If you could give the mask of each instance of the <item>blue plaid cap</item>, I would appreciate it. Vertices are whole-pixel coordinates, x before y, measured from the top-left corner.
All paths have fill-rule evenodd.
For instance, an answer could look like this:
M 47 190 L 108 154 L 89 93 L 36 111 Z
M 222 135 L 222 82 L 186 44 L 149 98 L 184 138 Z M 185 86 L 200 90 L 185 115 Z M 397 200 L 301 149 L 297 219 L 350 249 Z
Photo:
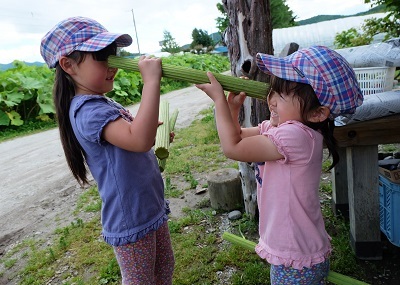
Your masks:
M 266 54 L 258 53 L 256 56 L 256 62 L 260 70 L 268 74 L 273 75 L 286 80 L 303 83 L 311 85 L 317 96 L 321 105 L 329 108 L 332 116 L 335 117 L 341 114 L 350 113 L 354 113 L 356 108 L 363 103 L 363 95 L 358 83 L 357 78 L 354 71 L 346 60 L 338 53 L 324 46 L 312 46 L 312 47 L 301 49 L 288 56 L 281 58 Z
M 129 46 L 132 42 L 131 36 L 127 34 L 110 33 L 100 24 L 96 21 L 89 18 L 81 17 L 71 17 L 60 22 L 54 27 L 42 38 L 40 51 L 43 58 L 49 68 L 54 68 L 61 57 L 71 54 L 74 50 L 92 52 L 98 51 L 106 47 L 115 41 L 118 47 L 124 47 Z

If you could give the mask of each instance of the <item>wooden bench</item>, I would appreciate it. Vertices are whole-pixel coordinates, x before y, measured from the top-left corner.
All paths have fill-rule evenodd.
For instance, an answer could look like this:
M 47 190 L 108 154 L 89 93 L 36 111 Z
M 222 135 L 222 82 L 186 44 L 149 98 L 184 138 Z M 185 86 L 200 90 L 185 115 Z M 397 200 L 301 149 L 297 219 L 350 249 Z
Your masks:
M 350 223 L 350 232 L 351 244 L 356 254 L 357 258 L 367 260 L 378 260 L 382 259 L 382 253 L 380 223 L 379 217 L 378 154 L 378 145 L 385 144 L 400 143 L 400 114 L 388 116 L 343 126 L 337 127 L 335 129 L 334 135 L 338 141 L 339 146 L 340 162 L 332 171 L 332 202 L 333 209 L 336 214 L 340 213 L 349 217 Z

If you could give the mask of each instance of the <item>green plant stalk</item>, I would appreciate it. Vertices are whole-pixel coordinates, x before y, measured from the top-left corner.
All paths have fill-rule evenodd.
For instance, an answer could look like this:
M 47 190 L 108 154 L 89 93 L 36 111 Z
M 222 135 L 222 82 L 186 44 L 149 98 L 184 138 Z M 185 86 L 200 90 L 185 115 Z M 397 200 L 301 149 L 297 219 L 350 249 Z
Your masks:
M 164 123 L 159 126 L 158 126 L 156 134 L 156 140 L 154 148 L 156 156 L 160 159 L 160 160 L 165 159 L 169 156 L 169 142 L 170 138 L 169 109 L 169 102 L 164 100 L 160 102 L 159 111 L 159 120 L 163 122 Z
M 178 109 L 175 109 L 173 113 L 170 116 L 170 132 L 174 131 L 175 126 L 179 112 Z
M 168 117 L 170 117 L 169 122 L 170 128 L 170 132 L 174 131 L 175 126 L 177 118 L 179 113 L 178 109 L 175 109 L 173 113 Z M 162 172 L 165 170 L 166 164 L 166 158 L 162 159 L 157 158 L 159 167 L 161 172 Z
M 265 83 L 253 80 L 246 80 L 236 77 L 216 73 L 214 75 L 221 85 L 224 90 L 237 93 L 242 92 L 246 92 L 246 95 L 253 98 L 265 100 L 267 96 L 269 85 Z M 186 67 L 185 67 L 162 63 L 162 76 L 168 78 L 185 81 L 196 84 L 201 84 L 210 82 L 207 76 L 207 72 Z M 108 63 L 110 67 L 120 68 L 128 71 L 139 72 L 138 63 L 139 59 L 133 59 L 115 56 L 109 56 Z
M 369 284 L 355 279 L 351 277 L 343 275 L 339 273 L 331 271 L 329 271 L 327 279 L 328 281 L 338 285 L 367 285 Z M 255 251 L 256 243 L 245 239 L 230 233 L 226 232 L 224 232 L 222 236 L 223 239 L 249 250 Z

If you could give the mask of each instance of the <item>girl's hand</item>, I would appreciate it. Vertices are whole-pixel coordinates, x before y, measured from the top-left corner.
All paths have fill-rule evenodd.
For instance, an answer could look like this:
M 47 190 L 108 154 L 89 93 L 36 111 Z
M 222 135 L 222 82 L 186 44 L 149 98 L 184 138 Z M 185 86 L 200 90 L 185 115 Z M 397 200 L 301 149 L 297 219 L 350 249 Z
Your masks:
M 174 132 L 170 132 L 170 143 L 172 143 L 174 139 L 175 135 L 175 133 Z
M 223 89 L 221 85 L 213 75 L 211 72 L 207 72 L 207 75 L 210 81 L 210 83 L 200 84 L 196 84 L 195 86 L 204 92 L 215 102 L 222 99 L 226 101 L 225 96 Z
M 171 131 L 169 135 L 170 137 L 170 143 L 172 143 L 174 139 L 175 135 L 175 134 L 172 130 L 172 133 Z M 164 123 L 162 121 L 158 121 L 158 126 L 162 125 Z
M 160 82 L 162 74 L 161 62 L 160 58 L 151 57 L 142 55 L 139 59 L 138 66 L 139 69 L 144 83 Z
M 227 99 L 229 107 L 231 111 L 238 111 L 243 104 L 245 99 L 246 99 L 246 94 L 243 92 L 238 93 L 240 94 L 236 94 L 232 92 L 231 91 L 228 95 Z

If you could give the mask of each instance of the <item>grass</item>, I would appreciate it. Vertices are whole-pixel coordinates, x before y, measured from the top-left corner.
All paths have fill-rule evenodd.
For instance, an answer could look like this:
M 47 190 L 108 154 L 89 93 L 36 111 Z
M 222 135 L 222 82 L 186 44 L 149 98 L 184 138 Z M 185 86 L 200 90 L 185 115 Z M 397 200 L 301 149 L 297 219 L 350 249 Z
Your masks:
M 118 266 L 111 247 L 101 239 L 100 210 L 101 205 L 96 186 L 85 190 L 78 200 L 74 214 L 77 218 L 70 225 L 56 230 L 50 242 L 41 240 L 25 240 L 1 256 L 0 263 L 7 270 L 19 269 L 12 278 L 20 284 L 57 284 L 120 284 L 121 280 Z M 242 285 L 269 284 L 269 266 L 255 254 L 222 240 L 223 231 L 227 231 L 256 242 L 258 238 L 258 223 L 245 215 L 239 220 L 227 223 L 226 214 L 209 209 L 210 201 L 203 201 L 193 209 L 186 209 L 183 219 L 170 219 L 169 224 L 176 261 L 174 276 L 174 285 L 195 284 L 224 284 L 219 280 L 227 280 L 225 284 Z M 237 163 L 225 158 L 220 149 L 212 109 L 203 112 L 203 118 L 194 122 L 190 127 L 176 131 L 176 138 L 170 149 L 170 156 L 167 160 L 166 169 L 164 173 L 166 197 L 178 197 L 187 190 L 208 185 L 199 182 L 208 172 L 226 167 L 237 167 Z M 349 223 L 332 214 L 331 201 L 332 187 L 330 181 L 321 181 L 321 203 L 328 233 L 332 237 L 333 253 L 331 260 L 331 270 L 365 281 L 369 271 L 376 270 L 373 263 L 363 267 L 355 257 L 349 243 Z M 81 213 L 93 213 L 93 217 L 86 220 L 79 218 Z M 331 164 L 328 159 L 324 164 L 324 170 Z M 2 270 L 0 277 L 6 272 Z

